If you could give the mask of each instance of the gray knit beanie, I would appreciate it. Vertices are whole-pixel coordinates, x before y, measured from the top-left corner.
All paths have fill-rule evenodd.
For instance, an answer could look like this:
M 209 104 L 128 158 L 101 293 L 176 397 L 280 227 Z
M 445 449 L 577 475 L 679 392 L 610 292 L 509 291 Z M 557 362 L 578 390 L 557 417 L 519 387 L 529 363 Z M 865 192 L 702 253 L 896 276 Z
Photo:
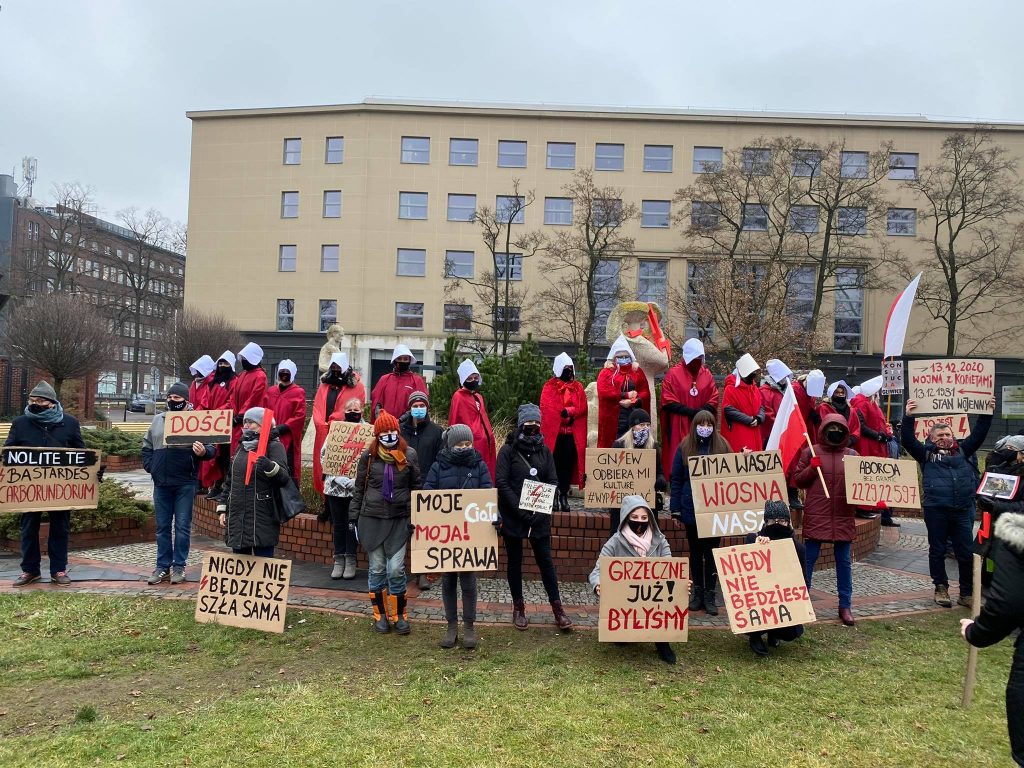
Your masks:
M 252 407 L 245 411 L 243 421 L 250 421 L 262 425 L 263 422 L 265 409 L 261 407 Z
M 764 513 L 764 521 L 767 525 L 770 521 L 779 520 L 790 521 L 790 511 L 788 505 L 784 502 L 780 500 L 770 500 L 765 502 Z
M 429 404 L 429 400 L 427 395 L 422 391 L 418 390 L 412 392 L 409 397 L 407 401 L 407 405 L 411 406 L 413 402 L 420 401 L 426 404 Z
M 465 441 L 473 442 L 473 435 L 470 427 L 464 424 L 452 424 L 445 433 L 446 444 L 449 449 L 453 448 L 459 443 Z
M 29 394 L 30 397 L 36 397 L 43 398 L 55 403 L 58 403 L 58 398 L 54 389 L 49 383 L 44 380 L 38 383 Z
M 537 405 L 530 403 L 526 403 L 519 406 L 517 416 L 517 427 L 522 427 L 525 422 L 530 421 L 534 421 L 540 424 L 541 418 L 541 411 Z
M 167 390 L 167 397 L 174 396 L 178 396 L 184 398 L 187 402 L 189 399 L 189 387 L 181 382 L 176 382 Z

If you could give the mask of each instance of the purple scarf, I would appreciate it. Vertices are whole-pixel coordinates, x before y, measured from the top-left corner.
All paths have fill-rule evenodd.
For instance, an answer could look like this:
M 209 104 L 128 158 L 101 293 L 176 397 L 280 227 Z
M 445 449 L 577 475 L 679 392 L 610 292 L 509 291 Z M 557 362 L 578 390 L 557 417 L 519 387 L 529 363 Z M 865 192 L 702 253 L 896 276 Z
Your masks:
M 393 463 L 385 463 L 383 480 L 382 485 L 382 494 L 385 501 L 392 504 L 394 498 L 394 472 L 395 468 Z

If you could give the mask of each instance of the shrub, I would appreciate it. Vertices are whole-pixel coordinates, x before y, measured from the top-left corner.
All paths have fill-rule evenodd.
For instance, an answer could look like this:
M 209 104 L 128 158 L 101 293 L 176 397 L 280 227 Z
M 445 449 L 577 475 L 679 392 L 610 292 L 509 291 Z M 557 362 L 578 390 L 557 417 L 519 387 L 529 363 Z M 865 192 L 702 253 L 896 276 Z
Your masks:
M 152 514 L 153 509 L 151 503 L 136 499 L 137 493 L 126 486 L 111 480 L 105 480 L 99 484 L 99 503 L 96 509 L 78 510 L 71 512 L 71 532 L 76 533 L 86 531 L 107 531 L 115 529 L 119 520 L 125 517 L 143 524 Z M 0 517 L 0 538 L 15 540 L 20 536 L 19 514 L 5 514 Z
M 92 429 L 83 431 L 83 438 L 87 448 L 100 450 L 104 455 L 137 458 L 142 456 L 142 450 L 143 436 L 139 434 L 131 434 L 115 429 Z
M 304 467 L 301 479 L 301 486 L 300 491 L 306 506 L 306 512 L 315 515 L 319 514 L 324 508 L 324 499 L 322 495 L 316 492 L 313 483 L 313 467 Z

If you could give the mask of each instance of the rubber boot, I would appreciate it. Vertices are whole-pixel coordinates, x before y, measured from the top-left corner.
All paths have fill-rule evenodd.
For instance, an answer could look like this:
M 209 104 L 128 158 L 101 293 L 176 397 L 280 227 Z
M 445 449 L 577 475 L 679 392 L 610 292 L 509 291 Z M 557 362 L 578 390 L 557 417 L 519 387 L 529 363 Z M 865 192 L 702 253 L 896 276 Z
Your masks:
M 555 600 L 550 602 L 556 624 L 560 630 L 567 630 L 573 626 L 572 620 L 568 617 L 563 608 L 560 600 Z
M 408 621 L 407 608 L 407 597 L 405 593 L 390 597 L 394 618 L 393 623 L 395 632 L 400 635 L 408 635 L 411 631 L 411 627 Z
M 690 597 L 688 609 L 691 613 L 704 609 L 704 591 L 701 585 L 694 585 L 694 590 Z
M 344 556 L 335 556 L 334 563 L 330 578 L 334 580 L 337 580 L 342 578 L 344 571 Z
M 384 591 L 369 592 L 373 610 L 374 620 L 373 629 L 380 633 L 388 633 L 390 630 L 390 626 L 385 605 L 387 597 Z
M 463 649 L 472 650 L 478 646 L 479 639 L 475 629 L 473 621 L 464 621 Z
M 344 569 L 341 578 L 345 580 L 350 580 L 355 578 L 356 572 L 356 559 L 355 555 L 346 555 L 345 558 Z
M 449 622 L 445 633 L 439 643 L 441 648 L 449 649 L 454 648 L 457 643 L 457 639 L 458 621 L 453 622 Z
M 525 612 L 525 605 L 523 600 L 514 600 L 513 607 L 513 623 L 515 627 L 520 630 L 528 630 L 529 622 Z
M 714 577 L 710 580 L 708 588 L 704 591 L 704 604 L 705 610 L 708 615 L 715 616 L 719 615 L 719 612 L 716 600 L 716 580 Z

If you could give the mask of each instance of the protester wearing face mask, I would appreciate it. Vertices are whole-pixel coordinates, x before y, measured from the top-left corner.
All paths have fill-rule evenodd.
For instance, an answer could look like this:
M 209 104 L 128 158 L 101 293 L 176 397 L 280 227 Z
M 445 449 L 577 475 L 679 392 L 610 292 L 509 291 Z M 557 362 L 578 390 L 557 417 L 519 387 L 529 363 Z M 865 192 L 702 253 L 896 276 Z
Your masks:
M 818 405 L 816 410 L 822 421 L 829 414 L 838 414 L 847 422 L 850 433 L 850 447 L 856 447 L 860 440 L 861 419 L 859 414 L 849 401 L 851 389 L 844 380 L 840 380 L 829 385 L 827 391 L 827 398 Z
M 347 354 L 342 352 L 332 353 L 328 369 L 322 377 L 314 398 L 311 423 L 314 429 L 313 472 L 313 484 L 318 493 L 323 493 L 324 482 L 322 468 L 322 449 L 327 437 L 331 422 L 345 420 L 347 404 L 353 399 L 357 399 L 361 404 L 365 404 L 366 396 L 365 387 L 359 375 L 352 368 Z
M 859 416 L 860 436 L 855 448 L 859 455 L 889 459 L 889 442 L 894 439 L 891 426 L 886 420 L 877 400 L 877 393 L 882 389 L 883 379 L 880 375 L 864 382 L 850 404 L 851 409 Z M 876 508 L 882 515 L 882 525 L 888 527 L 900 527 L 893 519 L 891 509 L 883 504 Z M 858 516 L 867 517 L 868 509 L 858 510 Z
M 493 477 L 495 473 L 497 448 L 484 397 L 480 392 L 483 382 L 481 374 L 472 360 L 466 359 L 461 362 L 457 371 L 461 387 L 452 395 L 448 417 L 448 424 L 462 423 L 469 426 L 474 435 L 474 446 L 482 456 Z
M 669 369 L 664 378 L 661 392 L 663 439 L 665 450 L 663 454 L 664 461 L 663 472 L 671 475 L 673 459 L 681 443 L 691 431 L 692 421 L 700 411 L 717 414 L 719 402 L 719 393 L 713 376 L 705 364 L 705 351 L 703 343 L 699 339 L 690 338 L 684 344 L 682 350 L 682 361 Z
M 239 362 L 242 370 L 235 379 L 232 395 L 235 428 L 233 434 L 231 449 L 235 451 L 241 438 L 243 414 L 250 409 L 263 407 L 267 388 L 267 375 L 262 367 L 263 349 L 257 344 L 250 342 L 239 353 Z
M 323 475 L 324 511 L 317 517 L 320 522 L 330 521 L 332 525 L 334 562 L 330 578 L 350 580 L 356 576 L 357 544 L 354 521 L 350 520 L 349 510 L 356 480 L 346 475 Z M 354 397 L 348 399 L 343 406 L 343 421 L 350 423 L 362 423 L 363 400 Z M 325 441 L 319 452 L 319 461 L 322 466 L 326 456 L 327 446 Z
M 291 482 L 287 470 L 287 454 L 273 431 L 269 435 L 265 454 L 256 460 L 248 483 L 246 482 L 250 455 L 258 450 L 261 431 L 274 428 L 272 414 L 260 406 L 247 410 L 243 415 L 239 448 L 233 458 L 217 508 L 221 524 L 225 530 L 225 543 L 237 554 L 273 557 L 280 531 L 279 504 L 277 500 L 281 487 Z
M 523 484 L 527 480 L 548 484 L 557 484 L 557 474 L 552 454 L 545 444 L 540 429 L 540 408 L 533 404 L 521 404 L 517 413 L 517 427 L 509 435 L 498 455 L 495 485 L 498 491 L 499 520 L 496 525 L 504 539 L 507 563 L 507 577 L 513 601 L 513 625 L 520 630 L 527 630 L 529 623 L 525 612 L 522 573 L 523 541 L 529 540 L 557 625 L 561 630 L 573 626 L 561 604 L 556 572 L 551 552 L 551 515 L 521 510 L 519 506 Z
M 203 402 L 206 410 L 233 410 L 233 390 L 235 383 L 235 369 L 236 360 L 233 352 L 225 351 L 217 361 L 215 370 L 210 378 Z M 217 447 L 217 455 L 214 461 L 204 462 L 200 469 L 200 486 L 208 490 L 207 498 L 213 500 L 221 495 L 223 480 L 227 473 L 232 452 L 230 445 L 220 443 Z
M 723 396 L 723 416 L 726 424 L 722 434 L 734 452 L 762 450 L 764 445 L 760 427 L 766 416 L 766 410 L 763 406 L 757 380 L 759 365 L 749 353 L 744 355 L 737 361 L 735 375 L 727 376 Z
M 985 467 L 987 472 L 1020 477 L 1024 476 L 1024 436 L 1016 434 L 1006 436 L 997 441 L 993 451 L 988 454 Z M 977 507 L 989 513 L 989 530 L 993 528 L 1004 513 L 1024 515 L 1024 480 L 1020 480 L 1011 499 L 996 498 L 982 495 L 977 495 Z M 991 537 L 982 542 L 981 552 L 976 547 L 975 552 L 989 558 L 992 541 Z M 982 583 L 985 588 L 992 582 L 992 569 L 982 568 Z
M 845 626 L 855 626 L 852 611 L 852 542 L 856 535 L 855 509 L 846 501 L 844 456 L 858 455 L 849 447 L 849 429 L 843 417 L 836 413 L 823 416 L 813 457 L 809 448 L 804 448 L 798 459 L 793 479 L 797 486 L 806 490 L 802 528 L 806 554 L 804 573 L 806 583 L 810 588 L 815 563 L 823 543 L 832 542 L 835 556 L 840 619 Z M 829 492 L 827 497 L 820 479 L 822 475 Z
M 642 409 L 650 414 L 651 396 L 645 373 L 640 369 L 625 335 L 620 335 L 612 345 L 605 366 L 598 374 L 597 382 L 598 408 L 598 447 L 611 447 L 612 443 L 629 428 L 629 416 L 634 409 Z
M 589 577 L 589 581 L 596 595 L 600 596 L 600 557 L 628 557 L 664 558 L 673 557 L 668 541 L 658 526 L 656 519 L 643 497 L 638 495 L 624 497 L 619 512 L 623 522 L 612 534 L 602 547 L 596 564 Z M 659 642 L 655 644 L 657 656 L 668 664 L 676 664 L 676 657 L 670 643 Z
M 768 360 L 765 365 L 766 375 L 760 386 L 761 401 L 765 411 L 765 417 L 760 426 L 762 437 L 762 441 L 766 444 L 775 422 L 775 417 L 786 390 L 790 385 L 793 375 L 792 370 L 780 360 L 774 358 Z
M 144 470 L 150 474 L 154 485 L 153 496 L 157 551 L 156 566 L 148 581 L 151 586 L 169 580 L 171 584 L 179 584 L 185 581 L 185 571 L 190 548 L 193 506 L 201 463 L 217 456 L 215 447 L 197 441 L 188 446 L 169 446 L 164 444 L 164 428 L 166 414 L 193 409 L 188 399 L 189 387 L 179 382 L 169 388 L 166 398 L 166 412 L 157 413 L 143 440 L 142 459 Z
M 208 385 L 212 380 L 217 365 L 209 355 L 203 355 L 191 364 L 189 370 L 192 377 L 189 387 L 188 400 L 195 410 L 206 410 L 206 396 L 209 389 Z
M 901 425 L 901 441 L 904 448 L 922 467 L 922 507 L 928 535 L 930 575 L 935 586 L 934 602 L 943 607 L 952 607 L 945 563 L 947 541 L 951 539 L 959 567 L 960 593 L 957 604 L 970 608 L 973 591 L 972 529 L 976 511 L 975 498 L 978 480 L 970 461 L 981 446 L 991 426 L 992 414 L 979 415 L 969 435 L 962 441 L 957 441 L 949 425 L 942 423 L 933 425 L 924 444 L 915 435 L 915 415 L 918 405 L 915 400 L 907 400 Z M 994 399 L 989 406 L 994 410 Z
M 305 423 L 307 409 L 305 390 L 296 383 L 297 368 L 294 362 L 289 359 L 283 359 L 278 365 L 276 383 L 268 387 L 265 395 L 264 406 L 272 411 L 277 426 L 279 438 L 288 456 L 289 472 L 297 487 L 301 486 L 302 451 L 302 433 Z
M 409 397 L 414 391 L 425 392 L 427 388 L 426 383 L 420 375 L 412 371 L 412 367 L 418 362 L 406 344 L 399 344 L 394 348 L 391 360 L 392 364 L 392 371 L 380 377 L 371 394 L 371 418 L 375 418 L 383 411 L 393 414 L 402 414 L 406 410 Z
M 612 448 L 641 449 L 655 449 L 655 490 L 657 496 L 663 493 L 668 487 L 662 467 L 661 449 L 652 431 L 651 418 L 647 411 L 639 408 L 631 411 L 627 430 L 612 444 Z M 620 529 L 619 508 L 609 509 L 611 534 Z M 661 510 L 660 496 L 655 506 L 655 513 Z
M 418 391 L 409 395 L 408 410 L 399 418 L 401 433 L 410 447 L 414 449 L 419 459 L 420 475 L 425 477 L 430 470 L 439 452 L 443 446 L 443 430 L 429 418 L 429 402 L 426 392 Z M 418 574 L 417 585 L 420 590 L 430 590 L 431 584 L 427 574 Z
M 489 470 L 479 453 L 473 446 L 473 435 L 468 426 L 463 424 L 452 424 L 445 433 L 445 444 L 430 469 L 423 484 L 423 490 L 489 489 L 493 487 Z M 441 575 L 442 599 L 447 625 L 446 631 L 440 642 L 442 648 L 453 648 L 458 640 L 458 599 L 457 590 L 461 585 L 464 623 L 463 648 L 474 649 L 479 644 L 475 627 L 477 596 L 477 574 L 473 572 L 456 573 L 445 573 Z
M 410 448 L 401 434 L 398 419 L 383 411 L 374 422 L 375 439 L 359 458 L 350 517 L 356 521 L 359 541 L 367 552 L 369 560 L 368 586 L 374 613 L 374 629 L 384 634 L 392 630 L 401 636 L 412 631 L 408 621 L 406 586 L 405 556 L 410 535 L 411 503 L 412 492 L 421 488 L 421 475 L 415 450 Z
M 701 411 L 694 416 L 691 431 L 677 449 L 671 474 L 671 512 L 685 527 L 690 558 L 691 590 L 689 610 L 693 612 L 703 609 L 710 615 L 718 615 L 717 592 L 717 569 L 712 552 L 721 545 L 721 537 L 699 538 L 689 473 L 688 459 L 698 456 L 731 453 L 730 446 L 718 432 L 716 418 L 707 411 Z
M 543 385 L 540 398 L 541 426 L 545 444 L 553 455 L 558 476 L 558 490 L 555 503 L 555 511 L 569 511 L 569 492 L 571 485 L 582 486 L 582 478 L 585 471 L 585 455 L 587 436 L 588 405 L 583 385 L 575 379 L 574 365 L 570 356 L 562 352 L 555 359 L 553 365 L 554 376 Z

